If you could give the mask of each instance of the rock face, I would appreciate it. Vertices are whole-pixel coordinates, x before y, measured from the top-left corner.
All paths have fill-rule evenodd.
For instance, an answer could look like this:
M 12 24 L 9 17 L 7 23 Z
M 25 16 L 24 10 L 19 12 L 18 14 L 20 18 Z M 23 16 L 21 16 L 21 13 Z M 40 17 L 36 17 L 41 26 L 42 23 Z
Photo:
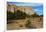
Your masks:
M 24 12 L 27 14 L 31 15 L 35 13 L 31 7 L 27 6 L 20 6 L 16 9 Z
M 27 14 L 31 15 L 35 13 L 31 7 L 27 6 L 20 6 L 12 5 L 8 5 L 7 7 L 7 11 L 15 12 L 15 11 L 19 10 L 26 13 Z

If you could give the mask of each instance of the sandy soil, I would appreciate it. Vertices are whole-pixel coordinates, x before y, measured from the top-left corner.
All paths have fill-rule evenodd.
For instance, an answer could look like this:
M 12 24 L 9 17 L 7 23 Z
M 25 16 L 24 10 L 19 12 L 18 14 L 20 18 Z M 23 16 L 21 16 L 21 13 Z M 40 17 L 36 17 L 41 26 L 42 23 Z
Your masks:
M 7 24 L 7 29 L 10 30 L 21 29 L 30 29 L 34 28 L 32 29 L 37 28 L 42 28 L 43 26 L 43 17 L 37 17 L 33 18 L 29 18 L 17 20 L 11 20 L 10 23 Z M 31 21 L 30 22 L 30 23 L 27 22 Z M 26 27 L 26 25 L 27 25 L 27 26 Z

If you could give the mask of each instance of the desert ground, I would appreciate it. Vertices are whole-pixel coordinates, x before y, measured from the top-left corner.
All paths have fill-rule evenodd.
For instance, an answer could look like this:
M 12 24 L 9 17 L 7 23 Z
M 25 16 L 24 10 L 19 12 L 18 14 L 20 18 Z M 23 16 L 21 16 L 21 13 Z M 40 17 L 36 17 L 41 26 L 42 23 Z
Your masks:
M 42 28 L 43 28 L 43 17 L 33 17 L 35 18 L 31 17 L 29 18 L 17 20 L 12 20 L 8 21 L 9 23 L 7 25 L 7 29 L 10 30 L 22 29 L 34 29 L 39 28 L 37 29 Z

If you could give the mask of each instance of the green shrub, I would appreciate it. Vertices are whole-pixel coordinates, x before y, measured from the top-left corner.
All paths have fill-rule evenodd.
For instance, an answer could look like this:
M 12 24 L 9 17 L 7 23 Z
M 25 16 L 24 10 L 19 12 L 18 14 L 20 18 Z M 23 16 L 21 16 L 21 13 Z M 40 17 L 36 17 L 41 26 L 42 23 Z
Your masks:
M 27 14 L 21 11 L 18 10 L 14 12 L 15 13 L 8 11 L 7 12 L 7 20 L 10 19 L 8 20 L 17 19 L 25 19 L 26 15 Z
M 31 24 L 31 21 L 29 20 L 26 21 L 28 22 L 24 25 L 28 28 L 30 28 Z
M 29 19 L 25 25 L 28 29 L 32 29 L 37 27 L 33 27 L 31 24 L 31 21 Z

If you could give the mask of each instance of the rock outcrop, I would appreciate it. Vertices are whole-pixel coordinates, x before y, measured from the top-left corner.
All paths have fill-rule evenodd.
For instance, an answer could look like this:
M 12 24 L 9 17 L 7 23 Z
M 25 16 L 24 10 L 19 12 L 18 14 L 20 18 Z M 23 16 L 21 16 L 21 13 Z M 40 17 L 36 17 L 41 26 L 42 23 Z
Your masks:
M 33 7 L 27 6 L 20 6 L 12 5 L 8 4 L 7 9 L 7 11 L 10 11 L 14 13 L 14 12 L 18 10 L 26 13 L 27 14 L 31 15 L 35 13 L 32 8 Z

